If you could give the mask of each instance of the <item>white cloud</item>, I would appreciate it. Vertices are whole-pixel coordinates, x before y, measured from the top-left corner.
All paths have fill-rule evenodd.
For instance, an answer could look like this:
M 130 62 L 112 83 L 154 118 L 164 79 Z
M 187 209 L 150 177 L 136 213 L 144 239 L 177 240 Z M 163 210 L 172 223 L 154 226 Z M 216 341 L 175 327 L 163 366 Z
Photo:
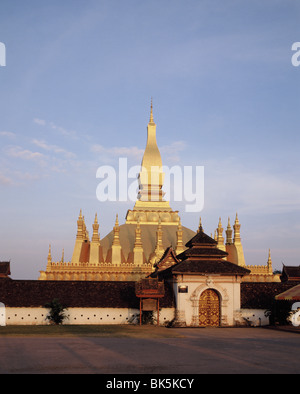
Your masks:
M 16 134 L 12 132 L 6 131 L 1 131 L 0 134 L 0 136 L 11 138 L 15 138 L 16 136 Z
M 76 132 L 72 130 L 68 130 L 62 127 L 57 125 L 52 122 L 49 123 L 49 124 L 51 128 L 57 131 L 63 135 L 67 136 L 76 137 Z
M 166 146 L 162 146 L 160 149 L 161 154 L 166 157 L 167 162 L 179 162 L 180 160 L 180 152 L 184 151 L 185 150 L 187 145 L 185 141 L 175 141 Z M 164 163 L 164 157 L 163 158 L 162 157 Z
M 6 152 L 9 156 L 26 160 L 33 160 L 40 159 L 44 158 L 44 155 L 39 152 L 35 152 L 25 149 L 24 149 L 19 146 L 11 146 L 7 148 Z
M 245 174 L 243 186 L 241 193 L 242 199 L 249 207 L 251 209 L 262 210 L 265 214 L 266 212 L 273 213 L 286 212 L 296 210 L 300 210 L 300 184 L 273 174 L 263 173 L 255 173 L 253 174 Z
M 34 117 L 33 122 L 41 126 L 47 126 L 54 130 L 58 131 L 60 134 L 71 137 L 75 138 L 76 136 L 76 132 L 72 130 L 68 130 L 61 126 L 56 125 L 54 122 L 48 122 L 45 120 L 37 118 L 35 118 Z
M 39 125 L 45 126 L 46 125 L 46 121 L 42 119 L 36 118 L 35 117 L 33 121 L 35 121 L 33 122 Z
M 115 157 L 131 157 L 135 159 L 141 160 L 144 150 L 134 146 L 135 147 L 114 147 L 108 148 L 103 146 L 99 144 L 96 144 L 91 147 L 91 151 L 95 153 L 98 153 L 111 155 Z
M 12 180 L 6 176 L 0 173 L 0 184 L 3 185 L 10 185 L 12 184 Z
M 257 169 L 250 170 L 250 169 L 232 161 L 221 160 L 218 162 L 211 162 L 205 166 L 205 205 L 208 209 L 221 210 L 227 207 L 231 207 L 233 211 L 237 211 L 250 214 L 252 213 L 256 214 L 260 213 L 267 214 L 284 213 L 294 211 L 300 211 L 300 186 L 298 180 L 293 178 L 287 179 L 285 175 Z
M 140 162 L 142 159 L 145 149 L 142 149 L 135 146 L 127 147 L 105 147 L 99 144 L 96 144 L 91 147 L 91 151 L 95 153 L 107 154 L 111 155 L 115 157 L 130 157 Z M 162 155 L 163 162 L 178 162 L 180 159 L 179 153 L 186 148 L 186 143 L 183 141 L 175 141 L 170 144 L 165 146 L 159 147 L 159 149 Z
M 41 140 L 34 139 L 33 138 L 32 143 L 41 148 L 48 151 L 56 153 L 61 154 L 67 158 L 75 158 L 76 156 L 75 154 L 66 150 L 65 149 L 55 145 L 47 144 L 45 141 Z

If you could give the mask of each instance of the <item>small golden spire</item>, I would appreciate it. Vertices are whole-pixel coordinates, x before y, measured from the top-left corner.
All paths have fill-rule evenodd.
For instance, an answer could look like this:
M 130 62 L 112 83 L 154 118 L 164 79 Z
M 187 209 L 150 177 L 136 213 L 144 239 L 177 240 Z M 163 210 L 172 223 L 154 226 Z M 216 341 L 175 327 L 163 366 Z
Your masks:
M 181 230 L 182 230 L 181 218 L 179 216 L 178 225 L 177 227 Z
M 224 239 L 222 233 L 223 235 L 223 229 L 221 221 L 221 217 L 219 217 L 219 221 L 217 231 L 217 237 L 218 245 L 223 245 L 224 243 Z
M 176 233 L 177 237 L 176 248 L 176 254 L 178 254 L 184 251 L 183 236 L 182 226 L 181 223 L 181 219 L 179 218 L 178 226 L 177 229 Z
M 142 242 L 141 233 L 140 222 L 140 218 L 138 217 L 137 223 L 135 231 L 135 241 L 133 251 L 133 262 L 135 266 L 141 266 L 144 262 L 144 255 Z
M 157 255 L 161 255 L 163 251 L 162 229 L 161 221 L 160 217 L 158 223 L 158 224 L 156 232 L 156 241 L 155 252 Z
M 202 222 L 201 216 L 199 220 L 199 225 L 197 233 L 198 232 L 203 231 Z
M 270 273 L 274 272 L 273 271 L 272 266 L 271 253 L 269 248 L 269 250 L 268 259 L 267 264 L 269 272 Z
M 238 215 L 236 212 L 236 218 L 233 226 L 234 230 L 234 243 L 239 243 L 241 242 L 240 233 L 240 227 L 241 227 L 238 219 Z
M 226 244 L 232 244 L 232 231 L 230 223 L 230 219 L 228 216 L 228 224 L 226 232 Z
M 82 223 L 83 239 L 85 240 L 89 240 L 89 233 L 86 226 L 85 222 L 85 218 L 86 217 L 82 216 Z
M 51 251 L 51 245 L 49 244 L 48 259 L 47 258 L 48 264 L 51 264 L 52 260 Z
M 77 222 L 77 233 L 76 238 L 79 239 L 83 239 L 85 235 L 84 232 L 85 231 L 84 226 L 84 217 L 82 215 L 82 211 L 80 208 L 80 211 Z
M 97 218 L 97 214 L 96 212 L 93 226 L 93 230 L 92 241 L 96 242 L 100 242 L 99 230 L 99 226 Z
M 134 248 L 142 248 L 141 231 L 140 225 L 140 221 L 139 217 L 138 217 L 135 233 L 135 241 Z
M 116 214 L 116 219 L 114 229 L 113 227 L 114 232 L 113 245 L 120 245 L 119 232 L 120 230 L 119 229 L 118 214 Z

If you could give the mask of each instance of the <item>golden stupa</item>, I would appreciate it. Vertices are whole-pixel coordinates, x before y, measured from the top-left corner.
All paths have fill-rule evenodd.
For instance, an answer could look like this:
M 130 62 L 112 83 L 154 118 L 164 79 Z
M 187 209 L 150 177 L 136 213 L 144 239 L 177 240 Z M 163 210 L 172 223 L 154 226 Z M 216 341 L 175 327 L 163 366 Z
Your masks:
M 139 185 L 139 190 L 136 202 L 132 210 L 128 210 L 124 224 L 119 225 L 119 219 L 117 214 L 113 230 L 102 239 L 100 239 L 98 218 L 96 213 L 93 225 L 93 231 L 91 239 L 87 230 L 84 217 L 81 210 L 77 222 L 77 231 L 74 249 L 71 261 L 64 261 L 64 255 L 60 262 L 52 262 L 51 246 L 49 250 L 46 271 L 40 271 L 39 280 L 126 281 L 136 281 L 152 273 L 155 265 L 163 257 L 165 250 L 171 246 L 176 256 L 184 251 L 186 243 L 194 236 L 196 232 L 183 226 L 178 212 L 171 209 L 169 202 L 164 200 L 163 186 L 164 182 L 164 173 L 162 169 L 162 161 L 156 138 L 156 125 L 153 118 L 153 108 L 151 99 L 150 119 L 147 128 L 147 142 L 141 165 L 141 170 L 138 177 Z M 246 266 L 240 235 L 240 224 L 237 215 L 233 226 L 234 232 L 233 238 L 229 219 L 226 234 L 226 242 L 224 241 L 222 224 L 220 219 L 215 235 L 218 247 L 228 253 L 227 260 L 251 270 L 251 274 L 243 279 L 250 281 L 268 281 L 277 280 L 272 273 L 272 263 L 270 253 L 267 265 L 257 266 Z

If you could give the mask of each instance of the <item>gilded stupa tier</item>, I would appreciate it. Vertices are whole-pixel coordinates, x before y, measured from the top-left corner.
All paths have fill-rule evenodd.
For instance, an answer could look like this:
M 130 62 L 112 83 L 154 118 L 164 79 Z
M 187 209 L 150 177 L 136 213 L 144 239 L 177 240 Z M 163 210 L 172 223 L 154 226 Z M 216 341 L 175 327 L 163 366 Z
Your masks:
M 90 241 L 86 229 L 85 220 L 80 210 L 80 212 L 77 223 L 77 233 L 74 250 L 71 261 L 66 262 L 62 259 L 57 262 L 52 262 L 51 251 L 49 247 L 47 267 L 45 271 L 40 271 L 40 280 L 104 280 L 135 281 L 145 277 L 152 273 L 154 269 L 154 265 L 161 257 L 166 250 L 171 244 L 176 253 L 181 253 L 185 248 L 184 246 L 195 233 L 191 230 L 181 225 L 180 220 L 177 226 L 167 226 L 161 223 L 156 226 L 145 224 L 131 224 L 125 223 L 120 225 L 119 220 L 117 215 L 113 230 L 101 240 L 98 231 L 98 220 L 96 215 L 93 227 L 93 236 Z

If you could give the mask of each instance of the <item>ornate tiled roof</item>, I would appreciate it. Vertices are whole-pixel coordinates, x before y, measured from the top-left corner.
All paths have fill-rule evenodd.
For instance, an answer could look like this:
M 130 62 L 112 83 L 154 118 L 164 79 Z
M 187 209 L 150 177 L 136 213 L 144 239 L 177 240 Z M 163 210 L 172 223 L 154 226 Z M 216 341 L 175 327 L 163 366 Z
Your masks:
M 172 272 L 173 274 L 180 273 L 190 273 L 192 274 L 196 273 L 215 274 L 238 275 L 247 275 L 250 271 L 233 263 L 221 259 L 215 260 L 192 260 L 188 259 L 179 263 L 175 266 L 171 267 Z
M 186 247 L 190 248 L 196 245 L 210 245 L 215 246 L 217 245 L 217 241 L 212 238 L 205 233 L 204 232 L 201 226 L 199 229 L 199 230 L 194 237 L 193 237 L 186 243 Z
M 276 300 L 300 300 L 300 284 L 295 286 L 294 286 L 280 294 L 276 296 Z
M 8 277 L 8 275 L 11 275 L 10 268 L 10 262 L 0 262 L 0 277 Z
M 175 257 L 180 261 L 158 274 L 165 277 L 175 274 L 210 274 L 233 275 L 246 275 L 251 272 L 247 269 L 224 259 L 228 254 L 224 251 L 218 248 L 215 240 L 204 233 L 201 226 L 196 234 L 196 235 L 185 244 L 189 248 Z
M 282 282 L 283 281 L 300 281 L 300 266 L 285 266 L 284 264 L 281 277 Z

